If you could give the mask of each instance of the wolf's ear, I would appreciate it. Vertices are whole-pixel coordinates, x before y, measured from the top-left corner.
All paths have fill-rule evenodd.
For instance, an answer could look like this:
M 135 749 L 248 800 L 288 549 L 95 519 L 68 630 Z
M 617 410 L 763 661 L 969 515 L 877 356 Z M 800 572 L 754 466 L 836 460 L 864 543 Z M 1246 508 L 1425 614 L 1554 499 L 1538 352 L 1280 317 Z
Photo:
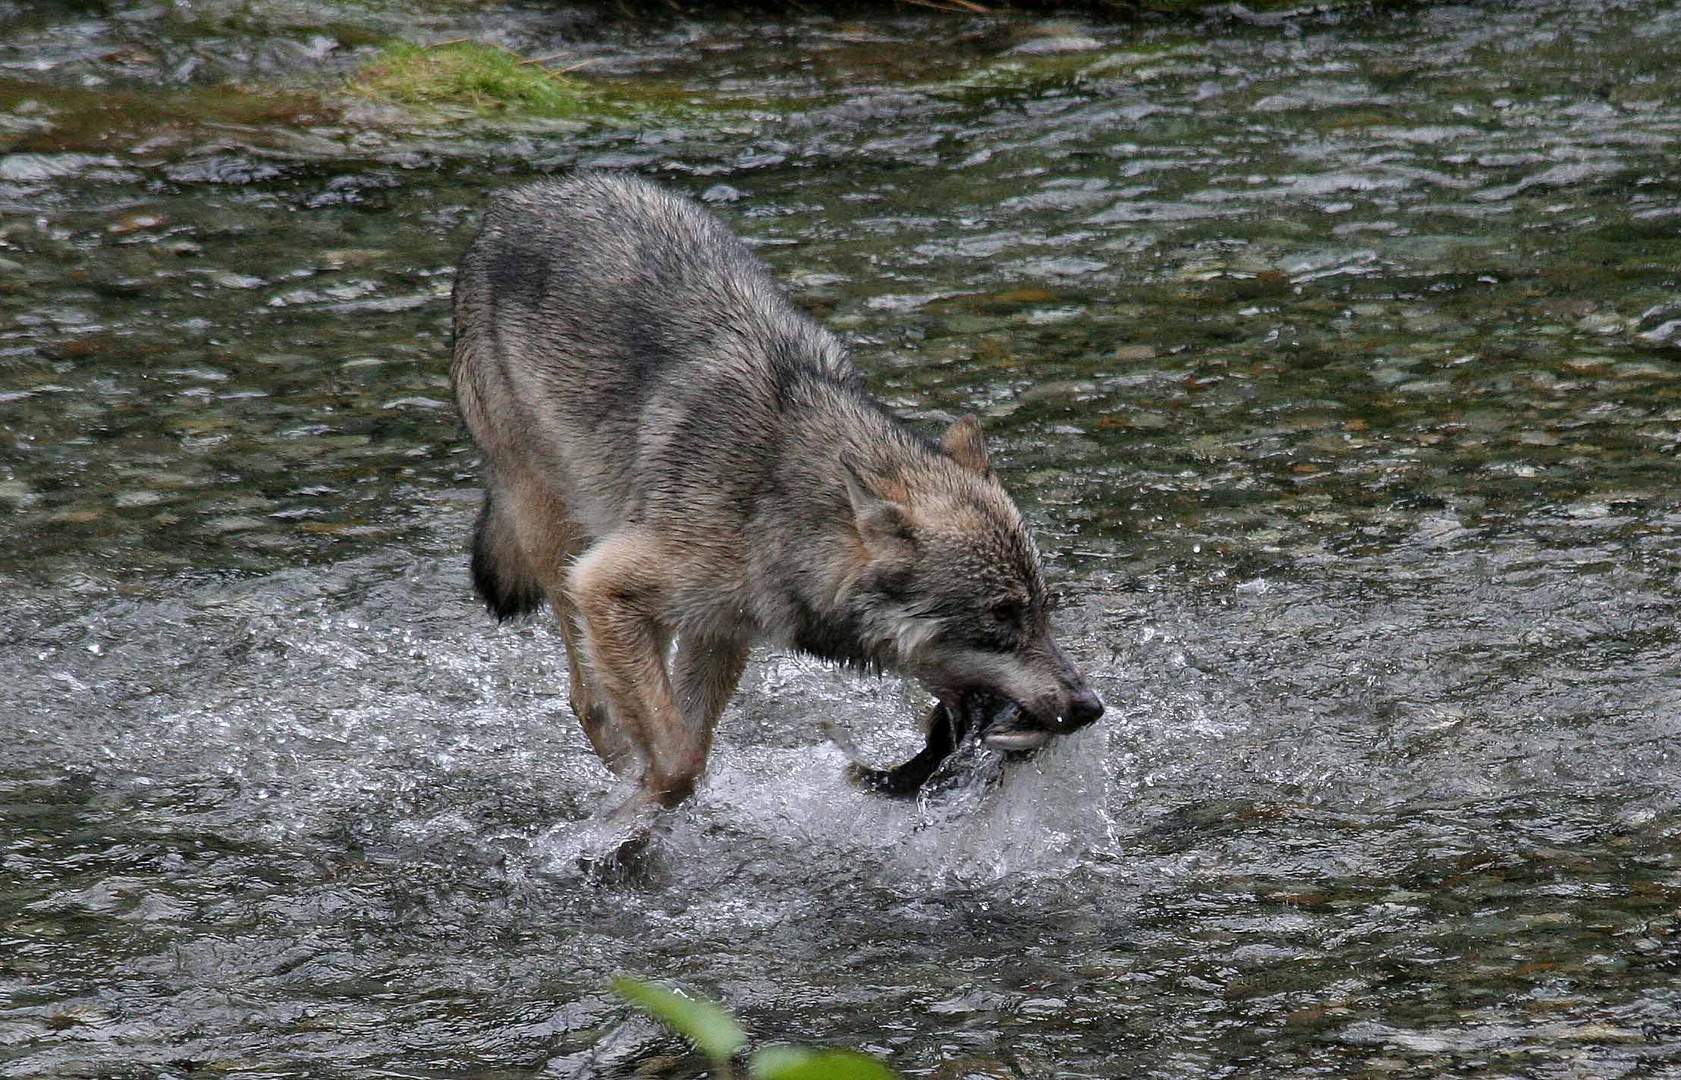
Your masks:
M 984 436 L 978 419 L 972 414 L 967 414 L 954 422 L 943 434 L 940 445 L 942 452 L 965 468 L 984 475 L 990 471 L 990 465 L 984 443 Z
M 868 483 L 856 462 L 849 458 L 843 460 L 843 471 L 856 526 L 861 537 L 874 554 L 894 554 L 908 548 L 913 543 L 908 513 L 903 506 L 876 493 Z

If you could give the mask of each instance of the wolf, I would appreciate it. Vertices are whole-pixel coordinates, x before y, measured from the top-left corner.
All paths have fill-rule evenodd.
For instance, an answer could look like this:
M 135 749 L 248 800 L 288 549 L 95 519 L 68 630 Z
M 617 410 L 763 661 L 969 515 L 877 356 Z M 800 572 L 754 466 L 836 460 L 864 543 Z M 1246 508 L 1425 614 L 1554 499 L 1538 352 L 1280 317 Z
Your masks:
M 792 305 L 763 263 L 719 219 L 688 199 L 630 175 L 588 172 L 532 184 L 494 196 L 458 269 L 453 290 L 453 388 L 462 418 L 482 457 L 485 496 L 472 541 L 471 572 L 476 592 L 499 620 L 549 607 L 559 622 L 570 667 L 570 703 L 595 750 L 611 771 L 638 782 L 632 799 L 650 807 L 678 805 L 702 777 L 716 724 L 756 643 L 798 651 L 865 671 L 902 673 L 925 684 L 951 717 L 963 716 L 981 694 L 1012 706 L 1012 726 L 992 736 L 1003 747 L 1020 750 L 1097 720 L 1104 706 L 1052 637 L 1040 557 L 1018 510 L 997 480 L 975 417 L 958 418 L 936 441 L 917 433 L 872 398 L 839 341 Z

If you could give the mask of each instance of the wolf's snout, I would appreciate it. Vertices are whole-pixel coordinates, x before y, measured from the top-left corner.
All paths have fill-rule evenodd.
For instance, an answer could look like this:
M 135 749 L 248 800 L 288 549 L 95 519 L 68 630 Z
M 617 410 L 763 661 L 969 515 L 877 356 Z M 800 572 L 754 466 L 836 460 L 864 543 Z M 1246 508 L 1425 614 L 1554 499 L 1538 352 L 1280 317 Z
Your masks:
M 1068 706 L 1067 715 L 1071 727 L 1076 728 L 1086 726 L 1100 718 L 1105 710 L 1104 704 L 1095 692 L 1088 687 L 1081 689 L 1072 695 Z

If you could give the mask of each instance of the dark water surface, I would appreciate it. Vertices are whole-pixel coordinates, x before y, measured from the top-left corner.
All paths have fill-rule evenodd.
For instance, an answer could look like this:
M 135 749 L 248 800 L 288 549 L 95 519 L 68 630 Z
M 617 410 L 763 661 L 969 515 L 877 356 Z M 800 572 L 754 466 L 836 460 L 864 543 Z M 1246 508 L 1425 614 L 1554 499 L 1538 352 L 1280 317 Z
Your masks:
M 1681 64 L 1681 5 L 1545 2 L 1216 16 L 1119 27 L 894 15 L 612 28 L 555 9 L 258 3 L 0 4 L 0 976 L 0 1075 L 13 1076 L 696 1076 L 704 1066 L 605 991 L 617 972 L 669 978 L 726 1000 L 758 1036 L 871 1047 L 913 1077 L 1681 1076 L 1681 495 Z M 567 858 L 607 783 L 565 707 L 565 661 L 547 623 L 495 628 L 470 598 L 462 546 L 478 496 L 446 388 L 449 274 L 488 190 L 580 164 L 632 167 L 711 200 L 854 351 L 883 398 L 928 422 L 976 410 L 1057 575 L 1063 636 L 1112 706 L 1107 720 L 986 790 L 890 805 L 850 790 L 827 725 L 884 762 L 913 748 L 916 691 L 761 654 L 723 723 L 710 778 L 627 880 L 580 877 Z M 368 40 L 482 37 L 570 63 L 637 106 L 593 123 L 418 116 L 337 93 Z

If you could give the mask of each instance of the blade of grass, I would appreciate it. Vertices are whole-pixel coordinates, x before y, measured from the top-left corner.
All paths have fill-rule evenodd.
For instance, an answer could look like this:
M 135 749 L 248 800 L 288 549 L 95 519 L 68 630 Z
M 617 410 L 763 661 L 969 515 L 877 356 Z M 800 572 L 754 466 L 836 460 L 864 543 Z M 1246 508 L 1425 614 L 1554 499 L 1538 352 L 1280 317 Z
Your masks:
M 749 1074 L 752 1080 L 898 1080 L 898 1074 L 876 1059 L 860 1053 L 838 1050 L 814 1050 L 791 1047 L 768 1047 L 754 1053 L 750 1062 Z
M 725 1065 L 746 1044 L 746 1035 L 738 1023 L 719 1005 L 707 999 L 686 996 L 660 986 L 621 976 L 612 983 L 614 991 L 693 1043 L 698 1050 L 719 1065 Z

